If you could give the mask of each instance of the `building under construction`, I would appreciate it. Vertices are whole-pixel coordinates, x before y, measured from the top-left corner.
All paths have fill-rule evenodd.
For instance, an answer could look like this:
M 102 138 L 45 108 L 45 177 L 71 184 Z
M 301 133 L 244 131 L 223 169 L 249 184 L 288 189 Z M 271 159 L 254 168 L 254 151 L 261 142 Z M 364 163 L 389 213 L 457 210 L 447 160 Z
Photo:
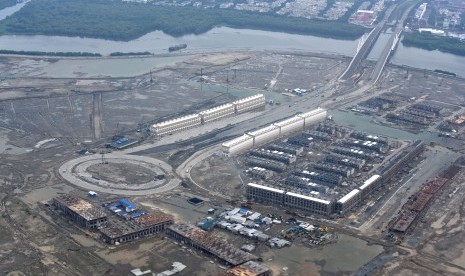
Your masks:
M 272 270 L 267 267 L 261 264 L 254 261 L 248 261 L 248 262 L 227 270 L 224 275 L 225 276 L 272 276 Z
M 204 231 L 197 227 L 192 225 L 182 223 L 184 224 L 175 224 L 167 228 L 166 233 L 168 236 L 179 241 L 184 244 L 192 247 L 202 252 L 203 253 L 216 258 L 228 265 L 237 266 L 256 259 L 258 258 L 254 255 L 246 252 L 230 244 L 223 239 L 216 236 L 209 232 Z
M 77 196 L 70 194 L 61 195 L 53 199 L 52 204 L 55 208 L 71 219 L 76 223 L 81 226 L 90 229 L 94 229 L 98 228 L 107 221 L 107 216 L 105 212 L 100 208 L 94 206 L 90 203 L 84 200 Z
M 248 199 L 266 204 L 270 204 L 276 206 L 281 206 L 299 209 L 308 213 L 314 213 L 324 215 L 329 215 L 332 211 L 333 205 L 331 201 L 321 199 L 316 196 L 320 193 L 317 192 L 311 194 L 313 196 L 292 192 L 287 192 L 283 190 L 253 183 L 249 183 L 247 186 L 247 195 Z
M 382 166 L 378 169 L 379 173 L 383 178 L 383 182 L 385 183 L 389 181 L 398 174 L 399 171 L 401 170 L 410 162 L 416 157 L 421 154 L 424 148 L 424 144 L 421 140 L 417 140 L 411 145 L 394 158 L 388 161 L 388 163 Z
M 420 190 L 414 195 L 412 197 L 403 207 L 402 213 L 396 218 L 394 220 L 390 229 L 394 231 L 402 233 L 406 232 L 415 221 L 419 215 L 425 208 L 434 196 L 442 187 L 448 180 L 447 178 L 438 177 L 433 180 L 423 184 Z
M 112 244 L 128 242 L 134 240 L 147 236 L 162 232 L 170 225 L 174 223 L 174 217 L 159 211 L 154 211 L 131 220 L 110 220 L 107 224 L 100 228 L 101 236 L 102 240 L 107 243 Z

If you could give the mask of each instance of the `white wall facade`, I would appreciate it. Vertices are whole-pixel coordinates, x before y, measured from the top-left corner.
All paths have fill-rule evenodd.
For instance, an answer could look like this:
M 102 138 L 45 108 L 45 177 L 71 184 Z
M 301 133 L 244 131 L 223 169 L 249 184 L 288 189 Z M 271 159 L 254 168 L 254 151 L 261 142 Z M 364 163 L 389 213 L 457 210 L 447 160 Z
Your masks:
M 152 125 L 151 130 L 154 134 L 159 136 L 168 134 L 188 129 L 197 126 L 201 124 L 201 119 L 200 115 L 196 114 L 190 115 L 166 121 Z
M 253 137 L 250 136 L 246 134 L 244 134 L 244 135 L 229 141 L 223 143 L 222 145 L 222 149 L 224 153 L 230 156 L 236 155 L 246 151 L 252 148 L 253 146 Z
M 233 104 L 227 104 L 219 106 L 200 112 L 199 115 L 201 116 L 201 120 L 203 124 L 213 121 L 222 119 L 222 118 L 231 116 L 235 114 L 235 109 Z
M 316 109 L 302 114 L 296 115 L 304 119 L 304 127 L 306 128 L 319 122 L 321 122 L 325 120 L 327 116 L 327 110 L 326 110 L 322 108 L 318 108 Z
M 280 137 L 280 130 L 277 126 L 270 125 L 270 126 L 259 129 L 255 131 L 250 132 L 246 133 L 254 138 L 254 142 L 253 146 L 255 147 L 260 146 L 260 145 L 271 141 Z
M 286 135 L 294 132 L 303 130 L 304 126 L 304 118 L 296 116 L 291 118 L 272 124 L 280 128 L 280 135 Z

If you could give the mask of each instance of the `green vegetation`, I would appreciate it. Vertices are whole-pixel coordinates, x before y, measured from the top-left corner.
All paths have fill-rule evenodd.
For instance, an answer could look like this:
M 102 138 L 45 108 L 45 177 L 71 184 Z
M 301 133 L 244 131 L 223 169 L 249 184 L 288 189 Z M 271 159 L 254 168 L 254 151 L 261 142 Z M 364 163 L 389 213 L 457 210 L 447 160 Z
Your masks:
M 31 51 L 25 51 L 5 50 L 0 50 L 0 54 L 18 55 L 39 56 L 49 56 L 70 57 L 99 57 L 102 55 L 98 53 L 80 52 L 51 52 Z
M 152 55 L 152 53 L 151 53 L 147 51 L 143 52 L 114 52 L 109 55 L 114 57 L 119 56 L 139 56 Z
M 438 69 L 434 70 L 434 72 L 443 74 L 453 76 L 455 77 L 456 75 L 455 73 L 451 72 Z
M 146 4 L 123 2 L 119 0 L 35 0 L 30 2 L 18 12 L 0 22 L 0 34 L 35 34 L 69 36 L 78 36 L 126 41 L 135 39 L 151 31 L 160 30 L 172 36 L 179 36 L 187 34 L 200 34 L 208 31 L 216 26 L 227 26 L 235 28 L 244 28 L 312 35 L 344 39 L 355 39 L 364 33 L 365 28 L 345 23 L 280 16 L 272 14 L 261 14 L 242 11 L 221 9 L 199 9 L 191 7 L 169 7 Z
M 1 1 L 0 2 L 0 10 L 6 8 L 16 5 L 19 2 L 16 0 L 3 0 Z
M 458 55 L 465 56 L 465 42 L 460 41 L 459 39 L 448 37 L 442 37 L 436 36 L 428 32 L 423 32 L 421 33 L 417 32 L 412 32 L 414 33 L 405 34 L 402 41 L 403 45 L 408 46 L 412 46 L 428 50 L 438 50 L 444 52 Z

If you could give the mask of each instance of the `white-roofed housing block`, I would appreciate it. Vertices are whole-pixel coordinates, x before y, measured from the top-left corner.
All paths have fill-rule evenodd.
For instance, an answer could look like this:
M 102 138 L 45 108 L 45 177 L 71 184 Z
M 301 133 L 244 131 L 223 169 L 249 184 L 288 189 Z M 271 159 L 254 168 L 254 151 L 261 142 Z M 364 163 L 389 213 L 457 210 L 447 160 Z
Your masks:
M 204 124 L 212 121 L 219 120 L 225 117 L 233 116 L 235 113 L 234 105 L 229 103 L 230 104 L 226 104 L 222 105 L 206 110 L 200 112 L 199 114 L 201 118 L 201 122 Z
M 304 129 L 304 122 L 305 122 L 304 118 L 297 116 L 295 116 L 288 119 L 283 120 L 272 125 L 279 127 L 280 131 L 280 135 L 284 135 L 292 133 L 292 132 L 301 131 Z
M 311 111 L 297 115 L 299 117 L 303 118 L 304 120 L 304 127 L 307 127 L 314 124 L 325 120 L 327 116 L 327 110 L 322 108 L 318 108 Z
M 336 212 L 338 212 L 342 214 L 344 214 L 350 210 L 355 206 L 361 202 L 361 194 L 359 189 L 354 189 L 351 191 L 336 202 Z
M 248 132 L 247 134 L 253 137 L 254 141 L 253 147 L 257 147 L 263 144 L 279 138 L 280 134 L 280 129 L 273 125 L 271 125 L 257 130 Z
M 284 194 L 285 192 L 282 190 L 266 186 L 253 183 L 248 183 L 247 188 L 247 194 L 248 198 L 253 200 L 257 202 L 261 202 L 267 204 L 277 205 L 279 206 L 283 204 Z
M 232 140 L 227 141 L 222 144 L 222 151 L 230 155 L 234 154 L 238 154 L 246 151 L 252 148 L 253 146 L 253 141 L 254 143 L 253 137 L 250 136 L 246 134 Z
M 364 199 L 368 196 L 382 184 L 380 175 L 375 174 L 365 181 L 359 188 L 362 194 L 362 199 Z
M 154 134 L 158 136 L 165 135 L 176 132 L 188 129 L 197 126 L 201 124 L 201 118 L 199 114 L 193 114 L 186 116 L 166 121 L 152 125 L 151 130 Z
M 266 102 L 265 97 L 263 94 L 259 94 L 252 96 L 241 99 L 233 102 L 232 104 L 234 105 L 235 111 L 236 113 L 240 113 L 245 112 L 265 106 Z
M 262 144 L 267 143 L 286 135 L 290 134 L 295 131 L 303 130 L 304 126 L 307 127 L 325 120 L 327 112 L 325 109 L 317 108 L 317 109 L 286 119 L 265 127 L 252 131 L 246 133 L 253 138 L 253 142 L 252 146 L 249 141 L 244 138 L 243 145 L 235 144 L 239 141 L 235 139 L 224 143 L 222 149 L 228 155 L 232 155 L 240 153 L 247 150 L 247 146 L 250 146 L 248 149 L 261 146 Z M 242 151 L 235 151 L 240 148 Z M 234 143 L 234 147 L 230 145 Z
M 315 197 L 312 197 L 296 193 L 290 192 L 286 192 L 284 199 L 284 206 L 300 209 L 307 212 L 320 214 L 323 215 L 329 215 L 332 211 L 332 202 L 327 200 L 323 200 Z

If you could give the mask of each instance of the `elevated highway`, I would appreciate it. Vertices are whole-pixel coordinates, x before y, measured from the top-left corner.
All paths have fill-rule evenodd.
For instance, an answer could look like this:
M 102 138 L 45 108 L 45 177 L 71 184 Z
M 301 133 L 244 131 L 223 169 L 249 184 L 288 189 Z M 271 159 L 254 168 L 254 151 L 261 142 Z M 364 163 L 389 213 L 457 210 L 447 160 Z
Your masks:
M 362 46 L 359 49 L 344 72 L 339 78 L 339 80 L 344 82 L 350 80 L 357 71 L 362 60 L 365 59 L 368 54 L 372 48 L 382 30 L 384 26 L 384 23 L 380 22 L 369 34 Z
M 384 67 L 391 54 L 394 50 L 396 47 L 399 40 L 399 38 L 402 32 L 402 28 L 398 29 L 396 29 L 392 34 L 387 43 L 374 68 L 369 78 L 370 83 L 373 85 L 378 81 L 380 77 Z
M 356 72 L 357 72 L 361 62 L 366 58 L 373 46 L 377 40 L 387 21 L 387 20 L 394 9 L 396 5 L 392 5 L 386 12 L 383 20 L 377 24 L 377 25 L 369 34 L 362 46 L 360 47 L 347 68 L 344 72 L 339 78 L 339 81 L 345 82 L 351 79 Z
M 401 18 L 398 22 L 384 49 L 379 57 L 374 69 L 370 75 L 369 80 L 372 85 L 376 84 L 380 77 L 384 67 L 391 54 L 395 49 L 403 30 L 404 23 L 410 11 L 414 7 L 412 6 L 405 10 Z

